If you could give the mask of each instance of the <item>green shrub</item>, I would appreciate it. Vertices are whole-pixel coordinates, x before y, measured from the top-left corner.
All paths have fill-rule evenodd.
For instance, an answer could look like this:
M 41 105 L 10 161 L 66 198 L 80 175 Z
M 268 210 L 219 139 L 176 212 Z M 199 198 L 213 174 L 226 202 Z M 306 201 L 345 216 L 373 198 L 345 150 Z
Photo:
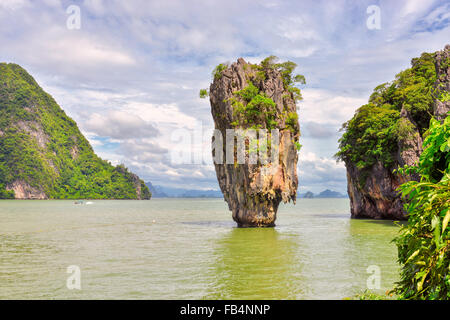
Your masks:
M 446 91 L 443 91 L 440 96 L 439 99 L 442 102 L 446 102 L 450 101 L 450 93 Z
M 423 144 L 424 149 L 417 167 L 406 167 L 399 170 L 400 174 L 420 173 L 421 181 L 412 181 L 402 184 L 400 188 L 408 216 L 408 224 L 401 228 L 400 235 L 395 239 L 398 249 L 398 257 L 402 267 L 400 280 L 397 284 L 395 290 L 401 299 L 450 299 L 450 229 L 449 225 L 450 215 L 450 116 L 446 117 L 444 124 L 432 119 Z
M 297 127 L 298 123 L 298 114 L 295 112 L 289 112 L 287 115 L 285 123 L 286 123 L 286 127 L 292 132 L 295 132 L 295 128 Z
M 400 117 L 400 113 L 391 106 L 378 106 L 370 103 L 359 108 L 354 117 L 343 126 L 345 132 L 339 141 L 340 145 L 340 151 L 336 154 L 339 159 L 352 162 L 361 170 L 369 168 L 378 161 L 382 162 L 386 168 L 394 165 L 394 154 L 397 148 L 397 144 L 396 125 Z
M 280 63 L 276 63 L 278 57 L 271 55 L 262 61 L 259 66 L 256 66 L 257 72 L 257 79 L 266 79 L 265 71 L 270 69 L 279 71 L 282 77 L 284 86 L 293 96 L 294 100 L 298 101 L 302 100 L 302 97 L 300 89 L 294 86 L 295 83 L 306 84 L 305 76 L 301 75 L 293 75 L 293 72 L 297 66 L 297 64 L 291 61 L 288 61 Z
M 276 124 L 277 124 L 275 120 L 276 106 L 275 102 L 270 98 L 266 97 L 264 93 L 260 93 L 259 89 L 250 81 L 249 81 L 247 86 L 241 90 L 234 92 L 235 97 L 230 99 L 230 101 L 234 108 L 233 113 L 236 119 L 232 123 L 232 125 L 237 126 L 241 124 L 253 126 L 256 125 L 261 129 L 261 123 L 265 123 L 267 129 L 275 128 Z
M 199 97 L 203 99 L 207 97 L 209 94 L 208 90 L 206 89 L 200 89 L 199 96 Z
M 226 64 L 218 64 L 214 69 L 212 73 L 213 78 L 216 79 L 220 79 L 222 76 L 222 72 L 228 68 L 228 65 Z

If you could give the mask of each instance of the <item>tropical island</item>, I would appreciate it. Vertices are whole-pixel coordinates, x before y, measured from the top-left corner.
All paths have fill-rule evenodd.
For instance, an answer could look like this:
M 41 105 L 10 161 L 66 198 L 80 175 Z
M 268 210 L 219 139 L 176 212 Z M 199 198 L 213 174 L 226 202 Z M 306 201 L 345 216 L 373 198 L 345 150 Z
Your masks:
M 412 67 L 398 74 L 393 82 L 380 85 L 376 88 L 368 103 L 357 110 L 354 117 L 343 126 L 344 133 L 340 141 L 340 150 L 336 156 L 346 163 L 352 218 L 362 218 L 407 219 L 408 223 L 403 226 L 395 239 L 401 271 L 400 280 L 392 291 L 401 299 L 450 299 L 450 234 L 449 230 L 450 210 L 450 44 L 444 50 L 433 53 L 426 53 L 412 60 Z
M 355 218 L 368 218 L 402 220 L 407 218 L 402 199 L 397 190 L 400 185 L 411 180 L 420 180 L 420 175 L 413 173 L 404 176 L 395 171 L 400 167 L 414 165 L 418 163 L 432 118 L 442 121 L 450 109 L 450 78 L 449 74 L 450 58 L 450 46 L 447 45 L 444 50 L 433 53 L 425 53 L 411 61 L 412 67 L 397 74 L 394 81 L 377 86 L 370 97 L 368 104 L 361 106 L 356 112 L 353 118 L 344 124 L 342 128 L 344 132 L 340 141 L 340 149 L 336 156 L 339 160 L 344 161 L 347 169 L 348 191 L 351 202 L 351 215 Z M 445 164 L 444 157 L 441 164 Z
M 73 120 L 69 118 L 52 97 L 41 88 L 30 74 L 17 64 L 0 63 L 0 199 L 150 199 L 151 194 L 145 183 L 123 165 L 114 166 L 98 157 L 87 140 L 82 134 Z

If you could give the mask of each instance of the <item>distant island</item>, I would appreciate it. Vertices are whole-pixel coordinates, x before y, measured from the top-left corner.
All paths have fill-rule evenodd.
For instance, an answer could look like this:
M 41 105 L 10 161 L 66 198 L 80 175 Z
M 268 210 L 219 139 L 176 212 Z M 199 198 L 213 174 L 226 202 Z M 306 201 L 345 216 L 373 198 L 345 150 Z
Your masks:
M 223 198 L 222 192 L 219 190 L 203 190 L 193 189 L 175 188 L 167 187 L 156 185 L 152 185 L 151 181 L 146 183 L 146 184 L 152 194 L 152 198 Z
M 83 136 L 74 120 L 68 117 L 52 97 L 41 88 L 30 74 L 17 64 L 0 63 L 0 199 L 150 199 L 151 194 L 148 188 L 138 176 L 132 173 L 123 165 L 114 166 L 97 156 L 87 139 Z
M 312 193 L 311 191 L 306 191 L 308 192 L 300 194 L 299 193 L 298 198 L 310 198 L 308 199 L 315 198 L 347 198 L 348 196 L 339 192 L 327 189 L 317 194 Z
M 150 182 L 146 182 L 147 187 L 148 187 L 152 194 L 152 198 L 223 198 L 223 193 L 219 190 L 215 190 L 211 189 L 207 190 L 192 189 L 180 188 L 175 188 L 157 185 L 154 185 Z M 300 194 L 299 193 L 297 198 L 345 198 L 349 197 L 345 194 L 327 189 L 317 194 L 315 194 L 310 191 Z

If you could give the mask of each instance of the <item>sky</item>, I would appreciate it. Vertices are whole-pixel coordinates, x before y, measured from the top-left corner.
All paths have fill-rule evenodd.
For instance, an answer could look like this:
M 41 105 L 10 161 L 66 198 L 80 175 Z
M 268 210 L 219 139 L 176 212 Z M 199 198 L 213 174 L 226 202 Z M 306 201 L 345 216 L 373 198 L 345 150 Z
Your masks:
M 199 89 L 210 87 L 212 69 L 219 63 L 234 62 L 240 57 L 255 64 L 271 54 L 297 63 L 296 73 L 305 75 L 307 84 L 300 86 L 304 100 L 297 104 L 302 135 L 298 167 L 299 192 L 311 191 L 317 193 L 327 188 L 346 193 L 346 167 L 332 157 L 337 151 L 341 125 L 352 117 L 356 109 L 367 102 L 373 88 L 382 83 L 392 81 L 397 73 L 409 67 L 411 59 L 425 52 L 441 51 L 450 41 L 450 1 L 426 0 L 355 1 L 233 0 L 222 1 L 202 0 L 169 0 L 165 1 L 131 0 L 127 1 L 103 0 L 68 1 L 58 0 L 0 0 L 0 62 L 14 62 L 25 68 L 77 124 L 98 155 L 114 164 L 123 163 L 143 179 L 157 185 L 196 189 L 219 189 L 210 154 L 210 137 L 214 127 L 208 99 L 199 99 Z M 185 152 L 192 157 L 192 161 L 176 162 L 176 152 Z

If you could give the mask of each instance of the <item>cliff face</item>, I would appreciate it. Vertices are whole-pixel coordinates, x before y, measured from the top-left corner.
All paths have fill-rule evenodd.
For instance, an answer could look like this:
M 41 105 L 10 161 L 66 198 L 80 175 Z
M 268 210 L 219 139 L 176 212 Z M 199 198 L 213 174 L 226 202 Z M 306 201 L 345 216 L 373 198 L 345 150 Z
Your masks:
M 298 157 L 298 142 L 300 134 L 294 94 L 289 91 L 289 86 L 278 68 L 269 66 L 251 65 L 241 58 L 236 62 L 222 69 L 215 77 L 209 91 L 212 114 L 216 129 L 220 131 L 224 141 L 222 150 L 224 163 L 215 163 L 216 174 L 222 192 L 234 219 L 240 227 L 267 227 L 274 226 L 278 207 L 281 201 L 286 202 L 291 200 L 295 203 L 298 181 L 296 168 Z M 265 163 L 260 159 L 255 163 L 249 163 L 249 153 L 245 153 L 245 163 L 239 163 L 233 154 L 234 163 L 225 163 L 226 155 L 226 129 L 249 129 L 253 128 L 268 129 L 269 133 L 273 129 L 279 129 L 279 145 L 273 144 L 268 147 L 270 155 L 278 148 L 279 156 L 275 161 Z M 213 149 L 213 156 L 218 151 Z M 247 141 L 247 149 L 251 142 Z
M 15 64 L 0 63 L 0 198 L 33 199 L 77 199 L 81 198 L 102 199 L 149 199 L 151 195 L 143 181 L 122 166 L 113 167 L 110 163 L 99 158 L 79 130 L 75 122 L 67 116 L 50 95 L 48 95 L 24 69 Z
M 360 108 L 352 121 L 345 125 L 347 132 L 341 142 L 341 151 L 337 154 L 345 162 L 347 170 L 348 192 L 351 203 L 351 217 L 356 218 L 366 218 L 402 220 L 407 218 L 397 189 L 400 185 L 408 180 L 418 180 L 420 176 L 414 175 L 405 177 L 392 172 L 397 168 L 417 164 L 422 150 L 423 136 L 429 121 L 429 113 L 441 121 L 450 109 L 450 101 L 446 101 L 445 97 L 450 91 L 450 48 L 448 44 L 444 50 L 431 54 L 424 54 L 421 58 L 413 59 L 412 68 L 400 73 L 397 80 L 385 87 L 380 91 L 375 92 L 370 101 L 368 107 L 378 111 L 381 105 L 390 106 L 395 122 L 390 128 L 388 142 L 391 146 L 384 146 L 379 143 L 373 145 L 379 147 L 378 152 L 370 155 L 374 163 L 365 167 L 360 162 L 369 162 L 360 155 L 374 150 L 365 150 L 359 151 L 359 157 L 346 149 L 358 148 L 357 144 L 362 142 L 371 128 L 361 120 L 357 120 L 358 113 L 362 112 Z M 357 132 L 356 137 L 350 138 L 349 130 L 354 130 L 358 125 L 366 130 Z M 391 159 L 387 161 L 379 157 L 380 153 L 389 154 Z M 381 133 L 375 140 L 387 139 Z M 383 127 L 390 127 L 387 120 Z M 363 117 L 373 116 L 369 113 Z
M 436 53 L 435 61 L 437 76 L 436 84 L 435 86 L 438 92 L 437 97 L 442 96 L 446 91 L 447 95 L 450 91 L 450 45 L 447 45 L 444 50 Z M 448 95 L 446 99 L 436 99 L 433 111 L 435 116 L 439 120 L 444 119 L 447 113 L 450 109 L 450 101 Z

